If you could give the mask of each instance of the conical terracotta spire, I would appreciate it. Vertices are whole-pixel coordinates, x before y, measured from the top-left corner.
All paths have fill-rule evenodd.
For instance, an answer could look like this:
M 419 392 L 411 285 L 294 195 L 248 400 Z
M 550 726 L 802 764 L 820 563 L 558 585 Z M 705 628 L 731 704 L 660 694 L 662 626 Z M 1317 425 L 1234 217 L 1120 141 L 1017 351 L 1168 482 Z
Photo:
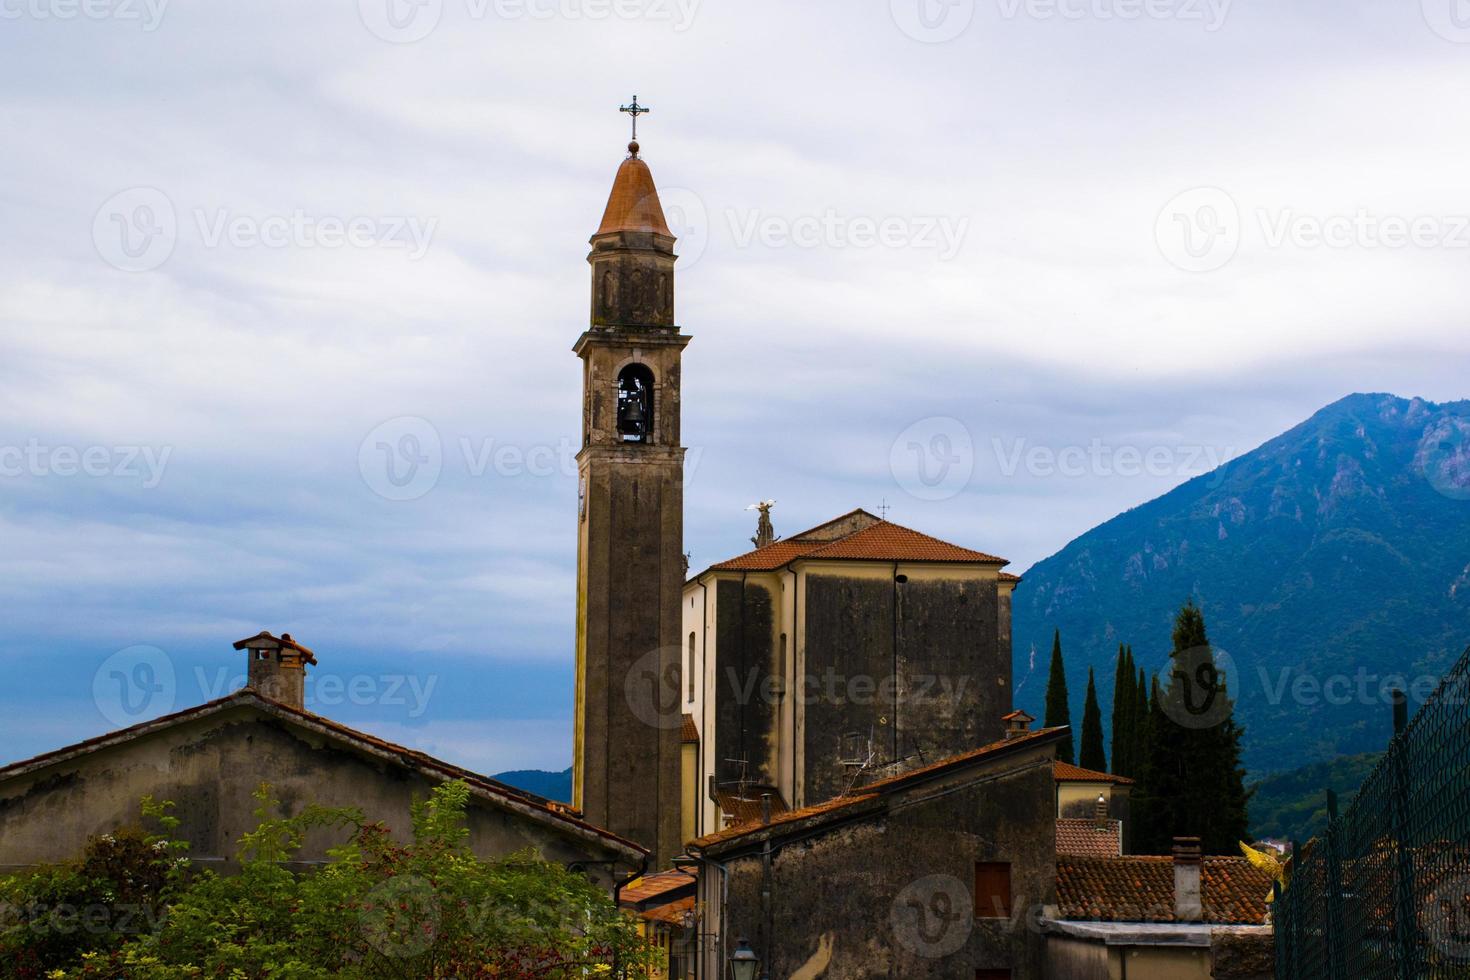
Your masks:
M 674 237 L 668 226 L 650 170 L 639 157 L 637 141 L 629 144 L 630 155 L 620 165 L 599 229 L 591 238 L 592 250 L 588 258 L 593 270 L 591 322 L 593 327 L 625 329 L 670 328 L 674 326 Z
M 649 166 L 638 157 L 638 142 L 629 143 L 630 155 L 619 168 L 597 235 L 613 234 L 620 232 L 641 232 L 673 237 L 667 225 Z

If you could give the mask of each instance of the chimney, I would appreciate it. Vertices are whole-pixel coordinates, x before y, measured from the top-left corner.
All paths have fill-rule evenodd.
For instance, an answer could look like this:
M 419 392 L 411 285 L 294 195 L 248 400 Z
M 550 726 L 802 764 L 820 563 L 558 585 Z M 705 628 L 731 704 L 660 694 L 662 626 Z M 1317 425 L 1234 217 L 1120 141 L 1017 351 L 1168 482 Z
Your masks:
M 1105 795 L 1100 793 L 1095 803 L 1095 810 L 1094 814 L 1095 824 L 1098 829 L 1107 829 L 1110 820 L 1108 800 Z
M 1005 736 L 1007 740 L 1028 734 L 1030 724 L 1036 720 L 1023 711 L 1015 710 L 1003 716 L 1002 720 L 1005 726 Z
M 294 641 L 289 633 L 283 633 L 278 639 L 266 630 L 256 635 L 236 642 L 233 649 L 247 651 L 247 687 L 266 698 L 299 711 L 304 711 L 304 693 L 305 669 L 307 664 L 315 665 L 317 661 L 312 651 Z
M 1183 922 L 1197 922 L 1203 918 L 1201 873 L 1202 869 L 1201 844 L 1199 837 L 1175 837 L 1173 847 L 1175 914 L 1176 920 Z
M 768 792 L 764 792 L 761 797 L 761 821 L 763 826 L 770 824 L 772 813 L 772 795 Z

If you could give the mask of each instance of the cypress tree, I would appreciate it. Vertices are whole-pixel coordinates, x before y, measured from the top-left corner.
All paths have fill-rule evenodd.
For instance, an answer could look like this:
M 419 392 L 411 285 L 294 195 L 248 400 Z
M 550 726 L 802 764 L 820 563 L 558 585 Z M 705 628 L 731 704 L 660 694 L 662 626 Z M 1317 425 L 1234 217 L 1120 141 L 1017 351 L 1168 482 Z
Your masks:
M 1135 723 L 1133 674 L 1130 651 L 1120 643 L 1115 672 L 1111 718 L 1110 758 L 1112 763 L 1112 773 L 1119 775 L 1131 775 L 1132 766 L 1129 751 Z
M 1067 685 L 1058 629 L 1054 633 L 1054 641 L 1045 696 L 1045 706 L 1043 728 L 1070 726 L 1070 716 Z M 1057 758 L 1068 763 L 1074 762 L 1073 739 L 1069 731 L 1068 738 L 1057 747 Z
M 1129 750 L 1129 757 L 1133 771 L 1129 775 L 1136 779 L 1142 779 L 1147 766 L 1152 742 L 1149 728 L 1150 714 L 1149 681 L 1143 668 L 1136 668 L 1138 673 L 1133 711 L 1135 723 Z
M 1078 765 L 1084 768 L 1102 772 L 1106 772 L 1107 760 L 1104 753 L 1101 714 L 1096 691 L 1094 672 L 1090 666 L 1083 713 L 1079 750 Z
M 1149 847 L 1157 853 L 1166 853 L 1175 835 L 1199 836 L 1206 854 L 1232 854 L 1248 829 L 1248 797 L 1239 760 L 1242 729 L 1235 722 L 1227 685 L 1218 673 L 1201 609 L 1190 599 L 1175 616 L 1169 678 L 1162 688 L 1156 678 L 1150 710 L 1149 759 L 1146 776 L 1149 817 L 1145 831 Z

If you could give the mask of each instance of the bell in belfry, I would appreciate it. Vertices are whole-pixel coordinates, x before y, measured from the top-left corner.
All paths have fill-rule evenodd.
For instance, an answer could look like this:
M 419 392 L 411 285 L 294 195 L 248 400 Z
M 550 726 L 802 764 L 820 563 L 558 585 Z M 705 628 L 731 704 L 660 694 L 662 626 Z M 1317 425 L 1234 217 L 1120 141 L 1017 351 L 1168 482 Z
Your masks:
M 645 442 L 648 438 L 650 414 L 651 379 L 643 377 L 646 369 L 631 367 L 625 371 L 620 379 L 618 398 L 618 431 L 626 441 Z

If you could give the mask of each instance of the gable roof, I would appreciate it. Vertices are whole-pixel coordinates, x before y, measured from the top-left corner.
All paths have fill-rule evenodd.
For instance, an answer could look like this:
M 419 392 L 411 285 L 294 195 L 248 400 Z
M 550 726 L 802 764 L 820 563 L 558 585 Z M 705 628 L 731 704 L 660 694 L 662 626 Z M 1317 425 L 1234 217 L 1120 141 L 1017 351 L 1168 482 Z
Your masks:
M 598 841 L 601 845 L 623 851 L 635 864 L 649 854 L 642 846 L 584 821 L 570 806 L 559 804 L 420 752 L 359 731 L 326 718 L 283 704 L 247 687 L 227 696 L 1 767 L 0 782 L 78 758 L 92 752 L 129 743 L 174 726 L 207 718 L 238 708 L 254 709 L 350 746 L 398 767 L 416 770 L 431 779 L 464 780 L 473 795 L 540 822 L 553 824 L 573 837 Z
M 1057 782 L 1086 782 L 1107 783 L 1117 785 L 1134 785 L 1136 781 L 1130 778 L 1099 771 L 1087 769 L 1059 760 L 1054 765 L 1054 777 Z
M 1110 819 L 1100 821 L 1084 818 L 1057 818 L 1055 832 L 1055 850 L 1058 855 L 1072 855 L 1104 857 L 1121 855 L 1121 821 Z
M 1168 856 L 1085 857 L 1057 855 L 1057 900 L 1060 919 L 1144 922 L 1175 922 L 1174 859 Z M 1201 884 L 1204 919 L 1206 923 L 1259 925 L 1265 923 L 1272 880 L 1270 873 L 1254 867 L 1244 857 L 1204 857 Z
M 707 571 L 774 571 L 800 560 L 857 561 L 891 561 L 1006 565 L 1006 559 L 952 544 L 903 526 L 876 517 L 860 508 L 816 527 L 711 566 Z M 1008 574 L 1006 581 L 1019 582 L 1019 577 Z
M 1033 748 L 1058 741 L 1069 729 L 1054 727 L 995 742 L 947 759 L 858 787 L 850 794 L 799 809 L 773 815 L 768 825 L 756 820 L 743 823 L 704 836 L 690 843 L 691 848 L 704 850 L 744 838 L 760 838 L 802 832 L 827 820 L 859 815 L 881 804 L 883 799 L 919 783 L 976 765 L 990 762 L 1024 748 Z

